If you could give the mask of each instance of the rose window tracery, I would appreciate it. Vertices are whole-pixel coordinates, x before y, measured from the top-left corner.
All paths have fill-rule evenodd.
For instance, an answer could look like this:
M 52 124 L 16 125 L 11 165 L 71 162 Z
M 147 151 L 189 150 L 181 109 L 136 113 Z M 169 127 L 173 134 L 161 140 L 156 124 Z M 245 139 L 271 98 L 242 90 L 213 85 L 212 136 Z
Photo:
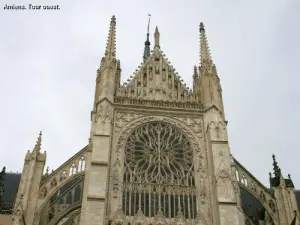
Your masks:
M 196 195 L 194 175 L 193 155 L 193 151 L 188 140 L 182 131 L 172 125 L 163 123 L 146 123 L 135 129 L 130 135 L 127 141 L 125 148 L 123 187 L 123 213 L 128 216 L 134 216 L 141 209 L 146 217 L 154 217 L 160 209 L 166 218 L 175 218 L 180 210 L 186 218 L 196 218 Z

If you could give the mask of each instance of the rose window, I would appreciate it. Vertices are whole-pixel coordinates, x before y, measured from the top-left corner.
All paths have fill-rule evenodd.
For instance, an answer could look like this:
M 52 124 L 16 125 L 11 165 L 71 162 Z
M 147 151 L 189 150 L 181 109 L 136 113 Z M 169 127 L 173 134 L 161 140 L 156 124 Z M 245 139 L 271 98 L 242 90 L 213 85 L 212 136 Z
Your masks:
M 181 130 L 169 124 L 161 123 L 147 123 L 138 127 L 130 134 L 125 147 L 124 171 L 123 208 L 124 213 L 129 216 L 134 216 L 140 208 L 146 217 L 154 217 L 160 208 L 166 217 L 175 218 L 180 209 L 186 218 L 195 218 L 196 214 L 196 200 L 193 159 L 193 151 L 189 142 Z

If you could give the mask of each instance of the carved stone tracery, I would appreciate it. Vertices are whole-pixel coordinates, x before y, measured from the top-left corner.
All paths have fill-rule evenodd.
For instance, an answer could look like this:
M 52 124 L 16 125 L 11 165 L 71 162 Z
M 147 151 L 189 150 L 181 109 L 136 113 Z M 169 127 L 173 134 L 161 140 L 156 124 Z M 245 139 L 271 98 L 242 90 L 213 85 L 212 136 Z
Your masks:
M 102 101 L 102 102 L 98 104 L 97 109 L 96 117 L 95 118 L 95 122 L 99 121 L 103 123 L 110 123 L 112 119 L 113 113 L 113 109 L 111 105 L 106 101 Z
M 184 213 L 187 218 L 195 218 L 196 204 L 196 199 L 193 157 L 193 151 L 189 142 L 182 131 L 170 124 L 158 122 L 149 122 L 141 125 L 135 129 L 130 135 L 125 146 L 125 157 L 124 164 L 125 168 L 123 182 L 124 182 L 123 199 L 123 210 L 126 215 L 133 216 L 137 211 L 139 207 L 143 209 L 148 217 L 154 216 L 158 209 L 162 207 L 166 216 L 170 218 L 174 218 L 180 205 L 185 209 Z M 189 194 L 186 193 L 190 188 Z M 190 201 L 191 205 L 188 204 Z
M 139 165 L 143 168 L 147 167 L 146 171 L 137 169 L 137 172 L 149 176 L 140 176 L 154 183 L 145 185 L 135 176 L 130 178 L 135 182 L 129 183 L 124 182 L 121 187 L 123 191 L 123 201 L 129 202 L 131 192 L 132 201 L 137 201 L 136 204 L 131 204 L 136 206 L 132 211 L 130 218 L 137 215 L 140 209 L 146 218 L 153 217 L 157 214 L 160 205 L 163 201 L 155 196 L 168 196 L 173 197 L 178 196 L 178 203 L 182 203 L 177 206 L 180 207 L 185 218 L 196 218 L 197 212 L 196 207 L 193 211 L 191 205 L 190 210 L 190 214 L 184 210 L 184 199 L 188 199 L 190 196 L 194 196 L 190 203 L 196 205 L 196 196 L 201 198 L 201 203 L 205 203 L 205 199 L 209 196 L 206 189 L 207 181 L 207 169 L 205 153 L 200 146 L 199 140 L 196 132 L 193 132 L 195 124 L 191 118 L 189 129 L 184 122 L 185 119 L 164 117 L 162 116 L 145 116 L 141 114 L 133 112 L 119 112 L 117 111 L 115 115 L 115 125 L 114 129 L 118 128 L 115 133 L 117 142 L 115 145 L 116 156 L 113 167 L 120 167 L 115 166 L 118 158 L 118 154 L 126 153 L 126 147 L 127 141 L 131 139 L 131 144 L 141 140 L 140 134 L 146 131 L 142 129 L 135 133 L 136 130 L 143 126 L 154 126 L 151 128 L 147 128 L 148 132 L 159 131 L 169 128 L 173 131 L 178 131 L 180 135 L 178 137 L 183 139 L 183 142 L 190 146 L 189 152 L 195 157 L 190 158 L 193 164 L 195 162 L 197 163 L 192 167 L 198 170 L 197 174 L 203 174 L 200 176 L 205 186 L 200 189 L 200 195 L 192 185 L 185 188 L 170 185 L 164 187 L 164 183 L 170 180 L 170 176 L 161 176 L 156 173 L 158 166 L 151 167 L 150 157 L 142 156 L 149 153 L 150 151 L 141 152 L 137 150 L 139 156 L 137 157 L 133 154 L 128 154 L 132 160 L 140 161 L 134 165 Z M 155 202 L 155 209 L 145 210 L 134 197 L 139 200 L 144 194 L 150 197 L 153 207 Z M 170 215 L 164 211 L 165 207 L 161 207 L 162 212 L 167 221 L 171 218 L 175 219 L 178 213 L 178 208 L 173 208 L 176 210 Z M 152 139 L 147 138 L 145 146 L 150 145 L 157 147 L 158 143 L 157 134 L 154 139 L 152 134 Z M 162 159 L 159 160 L 158 153 L 154 153 L 151 159 L 162 163 Z M 196 131 L 202 131 L 203 124 L 199 118 L 196 124 L 200 128 Z M 171 172 L 177 175 L 184 174 L 181 169 L 175 172 Z M 123 213 L 128 216 L 123 206 Z M 163 165 L 160 169 L 166 170 Z M 177 158 L 171 154 L 170 157 Z M 142 135 L 145 140 L 146 135 Z M 193 170 L 193 175 L 197 172 Z M 182 162 L 176 164 L 182 165 Z M 186 141 L 182 138 L 186 137 Z M 154 182 L 162 182 L 160 184 Z M 165 140 L 166 144 L 169 141 Z M 111 170 L 113 174 L 114 169 Z M 110 187 L 113 189 L 113 185 Z M 128 204 L 127 208 L 129 212 Z M 153 224 L 153 222 L 147 221 Z
M 143 183 L 174 184 L 185 184 L 187 177 L 192 175 L 193 169 L 193 153 L 189 143 L 181 131 L 168 124 L 154 123 L 148 123 L 139 127 L 128 139 L 125 149 L 125 165 L 128 172 L 132 174 L 132 179 L 136 179 L 141 178 Z

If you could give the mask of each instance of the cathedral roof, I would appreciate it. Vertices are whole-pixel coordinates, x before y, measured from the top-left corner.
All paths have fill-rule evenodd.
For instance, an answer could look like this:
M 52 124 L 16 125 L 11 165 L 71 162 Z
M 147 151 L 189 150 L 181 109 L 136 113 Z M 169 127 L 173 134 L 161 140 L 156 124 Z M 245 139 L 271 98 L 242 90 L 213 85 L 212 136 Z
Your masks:
M 13 203 L 15 198 L 17 194 L 18 189 L 20 181 L 21 175 L 20 173 L 6 173 L 4 183 L 4 189 L 3 200 L 4 202 L 8 202 Z

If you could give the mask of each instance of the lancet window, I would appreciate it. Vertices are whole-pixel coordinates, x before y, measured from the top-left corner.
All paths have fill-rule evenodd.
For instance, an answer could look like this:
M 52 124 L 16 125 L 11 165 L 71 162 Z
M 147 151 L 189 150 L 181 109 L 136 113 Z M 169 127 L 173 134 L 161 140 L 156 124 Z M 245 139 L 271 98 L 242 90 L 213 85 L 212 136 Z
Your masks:
M 196 204 L 196 194 L 193 159 L 193 151 L 189 142 L 182 131 L 172 125 L 163 123 L 145 123 L 138 127 L 130 134 L 125 147 L 124 172 L 123 183 L 122 209 L 125 215 L 130 216 L 134 216 L 140 208 L 146 217 L 154 217 L 160 209 L 166 218 L 175 218 L 180 210 L 187 219 L 195 218 L 197 209 Z
M 73 162 L 70 168 L 69 175 L 69 176 L 74 175 L 76 172 L 76 164 L 74 163 Z
M 235 170 L 236 177 L 237 181 L 240 181 L 239 176 L 239 171 L 237 170 Z
M 248 186 L 247 179 L 243 173 L 241 180 L 242 184 L 245 184 L 243 185 Z
M 85 168 L 85 157 L 83 156 L 81 156 L 80 160 L 79 158 L 78 168 L 78 172 L 83 171 Z

